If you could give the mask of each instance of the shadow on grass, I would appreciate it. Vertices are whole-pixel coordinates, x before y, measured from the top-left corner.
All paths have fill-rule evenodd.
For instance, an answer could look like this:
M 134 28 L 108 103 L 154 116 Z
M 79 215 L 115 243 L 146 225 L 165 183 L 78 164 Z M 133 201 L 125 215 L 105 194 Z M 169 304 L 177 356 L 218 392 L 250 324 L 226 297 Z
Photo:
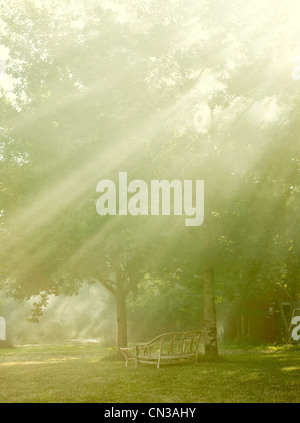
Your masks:
M 300 347 L 298 346 L 283 346 L 276 348 L 264 349 L 264 348 L 246 351 L 245 349 L 239 354 L 234 349 L 232 354 L 228 350 L 223 354 L 221 351 L 218 357 L 210 358 L 206 357 L 204 353 L 199 353 L 196 361 L 187 361 L 175 363 L 162 363 L 160 367 L 173 367 L 190 365 L 210 363 L 213 364 L 239 364 L 254 366 L 265 361 L 266 356 L 281 365 L 285 365 L 289 362 L 291 358 L 288 354 L 292 352 L 299 353 Z M 116 347 L 112 347 L 107 349 L 106 353 L 98 360 L 101 362 L 119 363 L 123 365 L 125 362 L 124 356 L 118 351 Z M 146 367 L 156 367 L 146 365 Z
M 210 358 L 212 357 L 208 357 L 203 354 L 198 354 L 197 361 L 197 363 L 205 363 L 203 362 L 212 363 L 217 363 L 228 362 L 227 357 L 222 356 L 224 355 L 219 355 L 216 357 Z
M 100 358 L 100 361 L 103 362 L 125 362 L 125 359 L 122 353 L 115 348 L 108 348 L 107 351 L 107 353 Z
M 0 340 L 0 349 L 9 349 L 16 348 L 6 340 Z

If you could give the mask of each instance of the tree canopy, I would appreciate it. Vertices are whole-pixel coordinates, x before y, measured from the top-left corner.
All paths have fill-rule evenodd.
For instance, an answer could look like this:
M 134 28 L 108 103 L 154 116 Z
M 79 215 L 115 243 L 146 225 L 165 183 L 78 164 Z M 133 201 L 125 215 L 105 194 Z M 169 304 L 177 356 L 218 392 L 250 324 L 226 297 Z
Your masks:
M 299 7 L 294 1 L 289 8 L 279 2 L 238 1 L 167 1 L 88 1 L 74 0 L 62 5 L 59 1 L 14 1 L 9 3 L 1 2 L 1 44 L 5 50 L 5 75 L 0 102 L 1 107 L 0 184 L 1 262 L 7 266 L 2 281 L 2 287 L 14 297 L 25 298 L 41 293 L 55 294 L 76 292 L 83 281 L 99 281 L 114 295 L 120 290 L 123 303 L 142 281 L 161 280 L 169 287 L 176 273 L 182 286 L 194 290 L 211 278 L 219 294 L 229 298 L 265 295 L 279 286 L 295 297 L 299 291 L 298 269 L 299 251 L 299 82 L 292 77 L 292 65 L 287 52 L 293 57 L 298 54 L 296 45 L 299 29 L 294 16 Z M 127 171 L 130 179 L 205 180 L 205 216 L 203 225 L 193 228 L 185 227 L 183 218 L 175 216 L 99 216 L 96 212 L 96 184 L 101 179 L 117 180 L 119 171 Z M 211 297 L 206 302 L 215 303 L 214 292 L 209 290 Z M 124 336 L 119 344 L 127 344 Z

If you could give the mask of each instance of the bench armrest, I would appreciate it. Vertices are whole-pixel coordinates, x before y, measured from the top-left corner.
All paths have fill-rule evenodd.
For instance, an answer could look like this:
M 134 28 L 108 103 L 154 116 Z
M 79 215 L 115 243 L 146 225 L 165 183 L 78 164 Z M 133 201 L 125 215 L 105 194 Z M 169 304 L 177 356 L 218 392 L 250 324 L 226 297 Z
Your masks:
M 128 361 L 131 360 L 135 360 L 137 356 L 136 351 L 136 347 L 123 347 L 125 348 L 120 348 L 120 350 L 124 356 L 126 360 L 126 366 L 128 365 Z
M 125 348 L 120 348 L 120 350 L 123 354 L 125 357 L 130 358 L 131 358 L 136 355 L 136 347 L 123 347 Z

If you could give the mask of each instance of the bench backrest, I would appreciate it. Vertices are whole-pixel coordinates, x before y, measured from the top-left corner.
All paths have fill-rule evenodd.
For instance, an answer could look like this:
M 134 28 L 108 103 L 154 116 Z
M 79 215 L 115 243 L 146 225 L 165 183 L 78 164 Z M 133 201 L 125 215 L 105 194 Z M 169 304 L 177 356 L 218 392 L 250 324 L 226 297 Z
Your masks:
M 159 351 L 163 355 L 189 354 L 195 353 L 197 350 L 202 332 L 200 331 L 178 332 L 171 332 L 163 334 L 158 336 L 147 344 L 152 347 L 152 351 Z

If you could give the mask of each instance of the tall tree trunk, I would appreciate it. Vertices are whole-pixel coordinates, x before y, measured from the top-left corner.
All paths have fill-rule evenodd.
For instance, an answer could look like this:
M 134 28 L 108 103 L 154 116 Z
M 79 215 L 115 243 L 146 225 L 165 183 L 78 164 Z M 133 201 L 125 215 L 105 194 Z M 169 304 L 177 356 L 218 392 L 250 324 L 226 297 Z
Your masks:
M 123 289 L 118 283 L 116 293 L 116 298 L 117 320 L 118 333 L 117 337 L 118 345 L 118 350 L 123 347 L 127 347 L 127 327 L 126 304 L 126 294 Z
M 209 359 L 213 359 L 218 357 L 217 335 L 216 318 L 215 298 L 214 287 L 214 278 L 213 269 L 208 266 L 204 266 L 203 271 L 204 295 L 204 335 L 205 357 Z
M 215 296 L 214 285 L 214 274 L 210 258 L 207 257 L 204 261 L 203 270 L 202 272 L 204 289 L 204 337 L 205 357 L 208 359 L 214 359 L 218 357 L 217 333 L 216 318 Z M 216 129 L 215 114 L 214 115 L 216 104 L 213 102 L 209 105 L 210 109 L 210 115 L 211 119 L 210 126 L 210 133 L 209 140 L 212 149 L 215 142 Z M 211 251 L 212 247 L 212 243 L 211 240 L 212 234 L 208 227 L 208 223 L 206 218 L 206 224 L 204 227 L 204 243 L 207 251 Z M 213 223 L 210 218 L 210 225 L 213 225 Z

